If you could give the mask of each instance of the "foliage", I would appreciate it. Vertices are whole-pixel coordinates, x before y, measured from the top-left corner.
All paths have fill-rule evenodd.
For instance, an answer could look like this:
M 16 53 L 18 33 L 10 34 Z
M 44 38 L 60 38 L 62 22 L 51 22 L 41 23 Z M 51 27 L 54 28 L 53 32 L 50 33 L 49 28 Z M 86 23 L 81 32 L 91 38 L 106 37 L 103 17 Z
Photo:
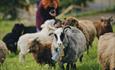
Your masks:
M 0 2 L 0 12 L 2 12 L 4 14 L 3 19 L 5 18 L 5 20 L 7 16 L 10 15 L 11 17 L 11 19 L 16 19 L 18 15 L 17 16 L 18 12 L 17 10 L 18 8 L 23 9 L 24 7 L 28 7 L 28 5 L 35 3 L 35 0 L 4 0 Z
M 11 19 L 13 19 L 17 18 L 18 14 L 17 11 L 18 13 L 17 8 L 25 9 L 23 8 L 26 7 L 29 5 L 34 3 L 34 4 L 40 1 L 41 0 L 4 0 L 0 2 L 0 12 L 4 13 L 3 19 L 4 17 L 6 19 L 8 15 L 11 15 Z M 87 6 L 87 1 L 94 1 L 92 0 L 67 0 L 65 3 L 65 0 L 60 0 L 60 7 L 61 11 L 62 9 L 67 7 L 72 4 L 78 5 L 80 6 L 84 5 L 82 6 Z
M 81 6 L 87 6 L 87 2 L 93 2 L 95 0 L 67 0 L 65 3 L 65 0 L 60 0 L 60 7 L 63 8 L 61 7 L 65 8 L 68 7 L 68 6 L 73 4 Z

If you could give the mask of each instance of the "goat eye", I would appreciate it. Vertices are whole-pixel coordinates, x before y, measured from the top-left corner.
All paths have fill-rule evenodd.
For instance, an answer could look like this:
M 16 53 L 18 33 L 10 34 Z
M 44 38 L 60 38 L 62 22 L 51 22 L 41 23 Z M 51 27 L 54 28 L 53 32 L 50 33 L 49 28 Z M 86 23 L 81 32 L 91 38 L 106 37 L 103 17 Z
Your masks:
M 57 41 L 57 35 L 55 33 L 54 35 Z
M 55 51 L 58 52 L 58 48 L 55 48 Z
M 64 34 L 62 32 L 60 36 L 62 42 L 64 38 Z

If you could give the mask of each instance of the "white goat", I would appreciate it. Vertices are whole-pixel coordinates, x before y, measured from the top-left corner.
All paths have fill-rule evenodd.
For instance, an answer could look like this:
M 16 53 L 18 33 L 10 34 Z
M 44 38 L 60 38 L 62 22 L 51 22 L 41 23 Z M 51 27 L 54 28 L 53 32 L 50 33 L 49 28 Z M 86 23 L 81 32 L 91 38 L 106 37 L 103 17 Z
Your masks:
M 42 41 L 43 39 L 44 44 L 46 40 L 47 41 L 51 39 L 48 37 L 50 32 L 52 32 L 55 28 L 54 29 L 53 24 L 56 22 L 54 21 L 56 20 L 52 19 L 50 20 L 45 21 L 45 23 L 41 25 L 42 30 L 39 32 L 35 33 L 31 33 L 25 34 L 20 37 L 17 45 L 18 45 L 18 49 L 20 50 L 19 55 L 19 62 L 24 62 L 25 60 L 25 56 L 29 51 L 29 46 L 34 39 L 38 37 L 40 37 L 38 38 Z

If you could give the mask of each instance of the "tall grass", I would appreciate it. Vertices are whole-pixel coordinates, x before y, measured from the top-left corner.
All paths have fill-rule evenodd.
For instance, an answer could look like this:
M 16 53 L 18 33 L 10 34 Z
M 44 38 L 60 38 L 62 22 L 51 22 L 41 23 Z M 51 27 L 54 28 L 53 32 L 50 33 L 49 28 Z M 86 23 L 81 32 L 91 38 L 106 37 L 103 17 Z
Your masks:
M 52 69 L 47 66 L 49 65 L 40 65 L 36 63 L 31 54 L 28 54 L 26 57 L 26 62 L 22 64 L 18 62 L 18 55 L 10 54 L 9 54 L 6 59 L 4 63 L 5 64 L 0 65 L 0 70 L 56 70 L 60 70 L 58 64 L 56 64 L 56 68 L 54 69 L 52 67 Z M 94 42 L 93 41 L 93 46 L 94 47 L 90 48 L 89 53 L 88 55 L 87 52 L 84 53 L 83 62 L 79 62 L 79 59 L 76 63 L 77 65 L 77 69 L 80 70 L 101 70 L 101 68 L 98 61 L 97 52 L 97 45 L 98 41 L 96 38 Z M 6 33 L 10 32 L 12 27 L 13 27 L 14 23 L 11 21 L 0 21 L 0 39 L 2 39 L 2 38 Z M 114 32 L 115 30 L 115 26 L 113 26 Z

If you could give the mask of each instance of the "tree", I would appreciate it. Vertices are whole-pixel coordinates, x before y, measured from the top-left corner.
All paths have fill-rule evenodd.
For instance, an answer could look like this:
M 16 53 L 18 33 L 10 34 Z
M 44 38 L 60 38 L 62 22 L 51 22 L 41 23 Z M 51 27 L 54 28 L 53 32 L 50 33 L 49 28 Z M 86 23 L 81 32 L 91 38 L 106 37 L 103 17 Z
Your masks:
M 36 0 L 4 0 L 0 2 L 0 9 L 1 7 L 0 12 L 3 12 L 4 14 L 3 19 L 7 19 L 7 18 L 10 14 L 10 19 L 16 19 L 17 17 L 18 12 L 17 14 L 18 10 L 16 9 L 21 8 L 19 9 L 24 9 L 28 10 L 29 5 L 33 4 L 35 1 Z M 9 18 L 8 17 L 8 19 L 9 19 Z
M 63 7 L 68 7 L 70 5 L 74 4 L 75 5 L 82 6 L 86 7 L 87 6 L 87 2 L 93 2 L 95 0 L 67 0 L 65 3 L 65 0 L 59 0 L 61 1 L 60 4 L 61 9 Z

